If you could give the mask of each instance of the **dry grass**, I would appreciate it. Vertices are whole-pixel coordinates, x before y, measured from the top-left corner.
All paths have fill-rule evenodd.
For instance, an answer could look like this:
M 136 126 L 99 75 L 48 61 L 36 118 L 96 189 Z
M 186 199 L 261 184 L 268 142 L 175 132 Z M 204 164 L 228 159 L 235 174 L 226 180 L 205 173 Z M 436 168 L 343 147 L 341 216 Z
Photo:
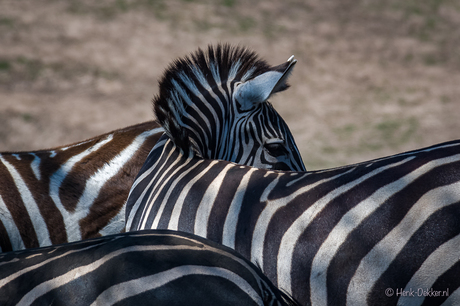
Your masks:
M 290 126 L 309 170 L 352 163 L 417 148 L 460 137 L 460 98 L 460 5 L 455 0 L 384 0 L 353 1 L 349 0 L 267 1 L 232 0 L 212 1 L 109 0 L 99 1 L 16 0 L 0 2 L 0 150 L 32 150 L 60 145 L 81 140 L 110 130 L 152 119 L 150 99 L 157 90 L 157 80 L 170 60 L 211 43 L 226 42 L 244 44 L 257 51 L 272 64 L 280 64 L 293 53 L 299 61 L 291 80 L 291 89 L 275 97 L 272 102 Z

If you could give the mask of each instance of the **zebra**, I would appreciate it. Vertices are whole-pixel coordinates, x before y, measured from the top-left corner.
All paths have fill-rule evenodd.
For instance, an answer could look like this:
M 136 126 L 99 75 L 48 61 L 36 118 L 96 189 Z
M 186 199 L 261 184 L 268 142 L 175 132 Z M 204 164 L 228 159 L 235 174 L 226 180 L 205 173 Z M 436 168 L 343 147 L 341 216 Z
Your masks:
M 314 171 L 288 172 L 254 168 L 219 160 L 202 158 L 176 145 L 175 140 L 164 134 L 149 155 L 131 189 L 126 208 L 126 230 L 163 229 L 177 230 L 195 234 L 234 249 L 253 263 L 257 264 L 272 282 L 304 305 L 460 305 L 460 174 L 460 139 L 417 150 L 339 168 Z
M 165 130 L 156 123 L 150 122 L 146 128 L 142 125 L 104 135 L 73 145 L 45 151 L 0 154 L 0 245 L 3 251 L 16 250 L 80 240 L 120 232 L 124 226 L 124 204 L 133 181 L 151 148 Z M 184 150 L 191 148 L 194 154 L 207 158 L 215 158 L 262 168 L 285 170 L 304 170 L 305 168 L 289 128 L 267 100 L 271 95 L 288 87 L 286 81 L 296 62 L 293 58 L 279 66 L 271 67 L 254 53 L 245 48 L 227 45 L 209 46 L 207 53 L 201 50 L 170 65 L 160 83 L 160 94 L 156 99 L 156 115 L 169 127 L 165 132 L 174 134 Z
M 294 300 L 274 286 L 261 272 L 258 268 L 233 250 L 210 241 L 190 234 L 164 230 L 152 230 L 111 235 L 77 242 L 0 254 L 0 305 L 169 305 L 298 305 Z
M 286 90 L 289 86 L 287 81 L 297 61 L 292 55 L 284 64 L 271 67 L 254 52 L 244 47 L 219 44 L 215 46 L 209 45 L 207 51 L 200 49 L 186 57 L 177 59 L 165 71 L 159 83 L 159 94 L 153 98 L 154 115 L 164 128 L 166 134 L 173 138 L 178 147 L 186 153 L 190 151 L 203 158 L 220 159 L 259 168 L 300 171 L 305 170 L 303 162 L 288 126 L 268 101 L 273 94 Z
M 130 187 L 150 151 L 165 130 L 155 120 L 116 130 L 76 143 L 51 149 L 28 152 L 10 152 L 0 153 L 0 251 L 10 251 L 62 243 L 117 233 L 124 230 L 124 209 Z

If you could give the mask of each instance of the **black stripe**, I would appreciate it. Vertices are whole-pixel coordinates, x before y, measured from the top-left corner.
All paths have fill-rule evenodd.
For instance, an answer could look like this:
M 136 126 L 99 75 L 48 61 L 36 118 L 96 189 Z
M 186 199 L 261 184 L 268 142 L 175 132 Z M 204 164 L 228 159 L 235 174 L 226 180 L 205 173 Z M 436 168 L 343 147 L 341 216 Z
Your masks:
M 11 242 L 8 235 L 7 231 L 3 223 L 0 218 L 0 244 L 1 252 L 8 252 L 13 250 L 12 247 Z
M 239 166 L 236 170 L 233 166 L 227 172 L 225 176 L 222 184 L 219 190 L 217 197 L 218 202 L 222 199 L 234 199 L 234 197 L 243 192 L 245 192 L 240 188 L 238 188 L 239 184 L 235 184 L 235 182 L 241 182 L 244 175 L 252 169 L 248 167 L 244 167 L 244 171 L 242 171 Z M 217 202 L 216 205 L 213 205 L 207 227 L 207 238 L 218 243 L 222 243 L 223 231 L 223 226 L 222 226 L 225 222 L 228 213 L 229 205 L 220 205 L 219 206 Z
M 206 191 L 205 187 L 210 185 L 210 184 L 220 173 L 224 168 L 226 164 L 218 163 L 207 170 L 205 175 L 198 180 L 195 184 L 190 190 L 186 197 L 185 202 L 180 214 L 179 223 L 179 230 L 192 233 L 194 232 L 195 218 L 198 207 Z M 196 173 L 200 172 L 201 173 L 205 168 L 208 164 L 200 164 L 200 171 L 197 169 Z M 212 203 L 204 203 L 208 205 L 212 205 Z M 171 208 L 175 204 L 171 203 Z M 197 187 L 194 186 L 201 186 Z
M 460 213 L 460 203 L 447 206 L 433 213 L 414 234 L 392 262 L 376 283 L 367 297 L 369 304 L 376 305 L 381 301 L 389 303 L 396 302 L 399 297 L 395 295 L 389 298 L 385 294 L 385 289 L 390 287 L 396 289 L 404 289 L 411 278 L 420 267 L 429 255 L 437 249 L 440 245 L 456 236 L 460 233 L 460 228 L 458 220 Z M 458 275 L 450 280 L 457 284 Z M 420 288 L 412 288 L 417 291 Z
M 460 261 L 459 261 L 439 277 L 436 281 L 431 288 L 423 288 L 426 289 L 431 289 L 438 292 L 430 296 L 427 296 L 421 306 L 436 305 L 440 305 L 456 291 L 460 288 L 460 278 L 458 277 L 460 274 Z
M 165 188 L 161 190 L 161 192 L 168 191 L 172 188 L 172 191 L 167 199 L 167 204 L 164 209 L 159 223 L 158 224 L 157 228 L 166 229 L 168 225 L 174 207 L 177 200 L 183 189 L 189 185 L 191 180 L 205 170 L 201 165 L 196 166 L 197 162 L 198 161 L 194 160 L 183 164 L 180 166 L 184 166 L 178 175 L 174 175 L 168 176 L 172 179 L 168 181 L 171 183 L 175 181 L 177 177 L 189 170 L 191 168 L 197 166 L 193 169 L 179 181 L 177 183 L 173 189 L 170 184 L 167 189 Z M 147 228 L 150 228 L 153 221 L 157 214 L 158 210 L 156 210 L 155 213 L 151 213 L 149 218 L 149 222 Z M 166 199 L 166 196 L 162 193 L 158 194 L 162 199 Z M 185 201 L 184 206 L 187 207 L 189 202 Z M 193 233 L 193 226 L 191 231 Z
M 163 147 L 158 147 L 160 148 L 155 148 L 150 152 L 140 170 L 135 180 L 136 186 L 130 190 L 131 195 L 128 199 L 126 205 L 126 211 L 125 215 L 127 219 L 130 214 L 133 207 L 137 199 L 141 196 L 142 192 L 146 189 L 152 179 L 157 173 L 154 171 L 148 176 L 142 180 L 139 180 L 139 176 L 143 174 L 153 167 L 158 160 L 159 165 L 164 165 L 166 160 L 166 155 L 161 155 Z M 159 142 L 160 141 L 164 140 L 164 138 L 160 138 Z M 137 210 L 140 211 L 141 209 Z
M 266 202 L 262 203 L 260 201 L 261 197 L 265 190 L 262 188 L 251 188 L 251 184 L 249 184 L 245 192 L 241 209 L 239 214 L 235 238 L 235 249 L 246 258 L 250 258 L 252 242 L 252 234 L 259 216 L 267 204 Z M 251 175 L 250 182 L 256 182 L 262 186 L 267 186 L 276 178 L 278 174 L 274 172 L 268 174 L 262 170 L 256 170 Z
M 173 268 L 186 266 L 195 267 L 206 273 L 211 268 L 221 268 L 244 279 L 268 306 L 274 297 L 283 304 L 282 299 L 283 294 L 276 289 L 256 267 L 232 250 L 202 238 L 183 233 L 170 231 L 143 231 L 122 234 L 56 246 L 11 253 L 0 255 L 0 280 L 23 270 L 33 268 L 27 273 L 13 279 L 0 288 L 0 304 L 5 305 L 14 305 L 29 292 L 46 281 L 52 280 L 74 269 L 88 265 L 102 258 L 106 261 L 92 272 L 77 275 L 67 283 L 59 283 L 58 287 L 35 299 L 34 305 L 44 304 L 87 305 L 94 301 L 100 294 L 114 285 L 124 283 L 122 288 L 130 292 L 125 282 L 167 271 Z M 140 304 L 171 305 L 181 304 L 194 305 L 254 305 L 252 299 L 234 283 L 220 277 L 193 274 L 172 281 L 156 289 L 145 292 L 123 300 L 116 305 Z M 123 253 L 108 260 L 106 256 L 135 247 L 139 250 L 139 246 L 166 246 L 167 250 L 145 250 Z M 187 249 L 170 249 L 175 246 L 182 247 L 187 246 Z M 35 266 L 44 262 L 49 261 L 40 267 Z M 275 295 L 268 294 L 271 290 Z M 149 286 L 149 282 L 142 285 Z
M 331 289 L 328 295 L 331 305 L 338 305 L 345 300 L 348 284 L 360 263 L 361 259 L 402 220 L 405 215 L 417 200 L 428 191 L 442 185 L 449 184 L 458 180 L 454 177 L 450 176 L 444 176 L 444 174 L 448 174 L 450 170 L 456 168 L 451 165 L 445 165 L 434 169 L 428 173 L 426 173 L 407 186 L 401 191 L 391 197 L 382 205 L 359 225 L 356 229 L 351 232 L 347 239 L 338 250 L 328 269 L 328 285 Z M 415 170 L 428 161 L 424 158 L 417 158 L 396 168 L 392 168 L 359 186 L 356 187 L 356 191 L 350 191 L 336 206 L 347 205 L 347 198 L 352 198 L 353 206 L 381 187 L 394 181 Z M 364 197 L 360 199 L 359 194 L 367 191 L 369 193 Z M 449 180 L 443 180 L 448 177 L 452 178 Z
M 0 191 L 4 202 L 13 219 L 14 222 L 17 226 L 23 242 L 26 248 L 39 247 L 37 236 L 33 226 L 33 224 L 27 210 L 22 201 L 20 193 L 14 181 L 5 165 L 0 162 L 0 173 L 4 173 L 1 177 L 2 183 L 0 187 Z

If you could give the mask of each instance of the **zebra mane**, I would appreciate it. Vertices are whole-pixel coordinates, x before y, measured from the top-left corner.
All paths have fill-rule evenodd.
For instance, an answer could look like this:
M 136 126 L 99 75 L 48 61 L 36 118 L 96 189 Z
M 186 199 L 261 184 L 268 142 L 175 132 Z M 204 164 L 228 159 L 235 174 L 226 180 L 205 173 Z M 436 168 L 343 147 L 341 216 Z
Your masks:
M 196 112 L 191 113 L 193 107 L 200 107 L 204 100 L 199 98 L 203 92 L 212 90 L 216 85 L 231 82 L 246 81 L 270 70 L 270 66 L 254 52 L 244 47 L 220 44 L 216 46 L 208 46 L 207 52 L 200 49 L 188 56 L 175 60 L 165 71 L 159 83 L 159 93 L 153 100 L 154 113 L 156 117 L 175 144 L 185 152 L 188 152 L 190 148 L 196 148 L 197 144 L 191 144 L 187 129 L 183 127 L 189 125 L 183 121 L 190 123 L 190 118 L 196 116 Z M 212 108 L 230 108 L 225 105 L 216 105 Z M 198 117 L 191 120 L 200 120 Z

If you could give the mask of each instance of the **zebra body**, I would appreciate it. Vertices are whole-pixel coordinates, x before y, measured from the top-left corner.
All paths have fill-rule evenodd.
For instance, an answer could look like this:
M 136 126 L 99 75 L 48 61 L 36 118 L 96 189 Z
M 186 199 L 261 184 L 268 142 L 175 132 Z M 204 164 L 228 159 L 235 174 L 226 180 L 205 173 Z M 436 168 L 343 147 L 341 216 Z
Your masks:
M 168 305 L 295 305 L 294 301 L 275 287 L 256 267 L 233 250 L 199 237 L 184 233 L 160 230 L 125 233 L 60 245 L 0 254 L 0 305 L 9 305 Z
M 305 305 L 460 305 L 460 298 L 460 141 L 448 142 L 431 147 L 358 164 L 329 170 L 305 172 L 282 172 L 251 168 L 223 161 L 204 159 L 191 155 L 185 155 L 168 137 L 162 137 L 148 157 L 131 190 L 126 209 L 128 230 L 155 229 L 171 229 L 193 233 L 230 247 L 258 265 L 271 281 Z M 421 295 L 409 296 L 416 291 Z
M 158 123 L 152 121 L 121 129 L 70 145 L 47 150 L 23 152 L 0 153 L 0 248 L 2 252 L 62 243 L 121 232 L 124 227 L 124 209 L 130 187 L 150 151 L 164 131 Z

